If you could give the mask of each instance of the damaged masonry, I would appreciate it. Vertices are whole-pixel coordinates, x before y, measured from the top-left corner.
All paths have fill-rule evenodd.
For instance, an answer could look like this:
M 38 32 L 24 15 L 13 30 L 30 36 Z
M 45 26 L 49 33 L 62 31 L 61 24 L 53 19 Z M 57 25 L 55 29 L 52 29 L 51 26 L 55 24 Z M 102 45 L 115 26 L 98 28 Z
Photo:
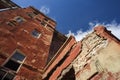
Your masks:
M 99 26 L 95 27 L 93 32 L 87 35 L 81 41 L 77 42 L 73 36 L 67 37 L 56 30 L 55 31 L 56 22 L 42 13 L 38 10 L 31 6 L 27 8 L 22 8 L 10 0 L 0 0 L 0 80 L 120 80 L 120 40 L 118 39 L 109 31 L 103 26 Z

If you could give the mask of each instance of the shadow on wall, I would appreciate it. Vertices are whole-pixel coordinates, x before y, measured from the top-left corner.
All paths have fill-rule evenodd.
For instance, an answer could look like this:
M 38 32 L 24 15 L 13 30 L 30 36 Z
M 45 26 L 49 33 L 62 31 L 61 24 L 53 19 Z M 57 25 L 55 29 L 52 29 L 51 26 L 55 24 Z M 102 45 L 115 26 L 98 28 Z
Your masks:
M 75 77 L 75 71 L 73 67 L 69 70 L 70 71 L 66 73 L 61 80 L 76 80 Z

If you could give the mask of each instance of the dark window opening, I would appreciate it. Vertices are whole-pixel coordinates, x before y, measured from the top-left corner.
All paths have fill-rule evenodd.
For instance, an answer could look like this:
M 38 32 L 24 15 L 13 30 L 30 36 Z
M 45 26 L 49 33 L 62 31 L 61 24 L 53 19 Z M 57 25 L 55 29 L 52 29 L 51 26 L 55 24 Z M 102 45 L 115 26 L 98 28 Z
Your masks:
M 7 68 L 16 72 L 17 70 L 18 72 L 18 70 L 22 64 L 25 58 L 25 55 L 21 54 L 21 53 L 17 51 L 12 55 L 13 56 L 9 58 L 9 59 L 3 66 Z
M 26 14 L 31 18 L 34 18 L 37 14 L 33 12 L 30 12 Z
M 15 74 L 5 71 L 1 69 L 0 72 L 0 80 L 13 80 L 15 76 Z
M 49 20 L 46 18 L 44 18 L 44 21 L 48 22 Z
M 5 71 L 1 70 L 0 71 L 0 79 L 4 78 L 2 77 L 7 73 Z
M 13 60 L 9 60 L 4 66 L 5 67 L 15 71 L 17 71 L 20 66 L 20 63 L 18 63 Z
M 32 36 L 36 38 L 39 38 L 41 34 L 40 33 L 38 30 L 34 29 L 32 32 Z
M 16 76 L 10 73 L 7 73 L 3 80 L 14 80 L 12 79 Z
M 41 23 L 42 26 L 46 26 L 46 24 L 43 20 Z

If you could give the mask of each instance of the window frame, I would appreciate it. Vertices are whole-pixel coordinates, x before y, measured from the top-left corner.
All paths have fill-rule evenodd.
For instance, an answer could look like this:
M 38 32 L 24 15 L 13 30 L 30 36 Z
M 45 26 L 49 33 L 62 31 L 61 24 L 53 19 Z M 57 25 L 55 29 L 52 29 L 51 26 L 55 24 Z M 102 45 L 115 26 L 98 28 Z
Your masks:
M 12 75 L 12 76 L 11 80 L 13 80 L 14 79 L 16 74 L 7 70 L 3 68 L 2 69 L 1 67 L 0 72 L 3 71 L 5 73 L 1 75 L 0 74 L 1 80 L 4 80 L 7 76 L 8 75 Z
M 41 34 L 41 32 L 39 30 L 35 29 L 33 31 L 32 29 L 31 35 L 35 38 L 40 38 Z M 34 32 L 35 31 L 37 32 Z
M 44 18 L 44 20 L 47 24 L 49 21 L 49 19 L 48 18 Z
M 16 26 L 16 21 L 14 20 L 9 20 L 11 21 L 6 22 L 7 25 L 12 26 Z
M 26 20 L 24 18 L 20 16 L 16 16 L 15 18 L 14 16 L 14 20 L 18 23 L 22 23 Z
M 16 73 L 18 73 L 18 72 L 20 69 L 22 65 L 25 61 L 26 57 L 25 54 L 22 54 L 24 53 L 19 50 L 17 48 L 12 54 L 9 58 L 8 56 L 8 59 L 3 63 L 2 67 L 7 68 L 7 69 L 12 71 Z M 11 60 L 19 64 L 20 64 L 18 68 L 16 69 L 18 70 L 13 70 L 7 67 L 4 66 L 6 65 L 8 61 L 10 61 Z M 23 55 L 24 57 L 25 58 L 21 61 L 17 60 L 18 59 L 13 59 L 12 56 L 17 52 Z
M 44 20 L 39 23 L 44 27 L 48 26 L 47 25 L 47 24 Z
M 26 14 L 31 18 L 35 18 L 35 16 L 39 15 L 34 12 L 27 12 Z

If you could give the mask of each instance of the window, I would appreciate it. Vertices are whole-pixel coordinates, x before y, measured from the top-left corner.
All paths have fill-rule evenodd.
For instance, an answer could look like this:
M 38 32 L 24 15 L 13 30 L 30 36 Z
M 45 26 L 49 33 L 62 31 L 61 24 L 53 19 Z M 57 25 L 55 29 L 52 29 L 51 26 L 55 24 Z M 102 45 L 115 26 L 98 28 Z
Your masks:
M 19 23 L 25 22 L 24 21 L 24 19 L 22 17 L 18 16 L 16 18 L 15 16 L 15 21 Z
M 36 18 L 37 22 L 38 20 L 42 26 L 46 26 L 46 24 L 47 26 L 46 21 L 43 21 L 38 18 Z
M 39 14 L 39 11 L 34 11 L 33 13 L 37 15 Z
M 47 25 L 49 21 L 49 19 L 45 18 L 39 23 L 43 26 L 47 26 Z
M 46 24 L 43 20 L 41 23 L 42 26 L 46 26 Z
M 2 69 L 0 69 L 0 80 L 13 80 L 15 76 L 15 74 L 13 73 L 11 73 Z
M 32 32 L 32 36 L 36 38 L 39 38 L 41 34 L 40 33 L 38 30 L 34 29 Z
M 4 66 L 5 67 L 15 71 L 17 71 L 18 67 L 19 69 L 20 64 L 15 61 L 10 59 Z
M 16 26 L 16 21 L 12 20 L 6 23 L 7 24 L 10 26 Z
M 44 18 L 44 21 L 48 22 L 49 20 L 46 18 Z
M 26 56 L 21 53 L 17 51 L 15 51 L 15 52 L 10 58 L 3 66 L 6 68 L 7 68 L 16 72 L 18 71 L 21 65 L 22 65 L 25 58 L 25 57 Z
M 33 12 L 28 12 L 27 14 L 30 18 L 34 18 L 37 14 L 36 14 Z
M 42 21 L 38 18 L 35 19 L 40 22 Z

